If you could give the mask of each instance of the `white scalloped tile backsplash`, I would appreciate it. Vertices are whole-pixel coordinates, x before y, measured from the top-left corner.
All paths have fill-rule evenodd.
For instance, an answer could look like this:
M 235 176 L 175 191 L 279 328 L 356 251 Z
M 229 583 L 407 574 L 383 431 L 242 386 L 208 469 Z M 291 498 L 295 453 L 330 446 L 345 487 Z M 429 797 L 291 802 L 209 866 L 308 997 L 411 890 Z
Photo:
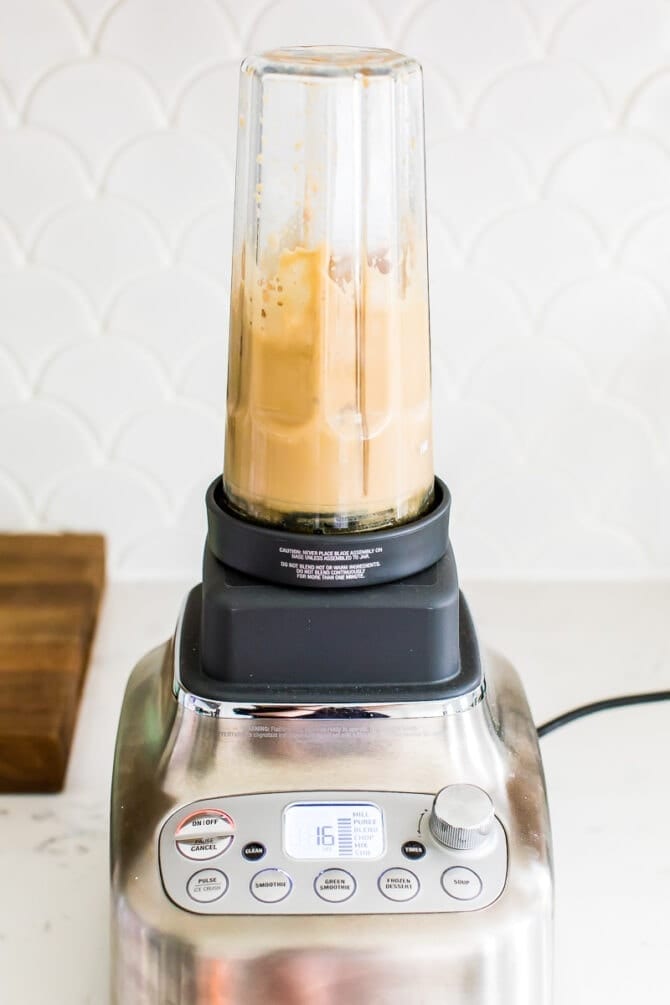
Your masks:
M 531 575 L 645 575 L 670 573 L 670 121 L 670 5 L 667 0 L 244 0 L 0 0 L 0 523 L 4 529 L 100 529 L 109 536 L 111 572 L 116 576 L 197 575 L 204 534 L 203 488 L 221 467 L 238 65 L 243 53 L 297 41 L 385 45 L 407 51 L 425 63 L 437 468 L 454 493 L 453 534 L 462 572 Z

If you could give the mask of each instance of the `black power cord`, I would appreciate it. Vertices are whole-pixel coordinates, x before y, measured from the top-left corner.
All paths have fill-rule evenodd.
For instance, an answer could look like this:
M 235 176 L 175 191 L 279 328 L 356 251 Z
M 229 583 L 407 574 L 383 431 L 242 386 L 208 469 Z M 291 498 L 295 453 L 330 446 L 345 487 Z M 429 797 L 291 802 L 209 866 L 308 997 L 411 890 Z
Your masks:
M 660 691 L 619 696 L 590 703 L 576 708 L 562 714 L 546 722 L 537 728 L 537 733 L 540 738 L 557 729 L 571 722 L 588 715 L 602 711 L 625 706 L 659 702 L 670 699 L 670 690 Z

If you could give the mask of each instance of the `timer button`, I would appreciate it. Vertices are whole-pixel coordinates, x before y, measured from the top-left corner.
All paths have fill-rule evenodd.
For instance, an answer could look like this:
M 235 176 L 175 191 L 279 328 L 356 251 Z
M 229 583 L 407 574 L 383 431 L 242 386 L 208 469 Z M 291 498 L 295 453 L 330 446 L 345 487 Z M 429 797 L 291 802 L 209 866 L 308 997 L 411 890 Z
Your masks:
M 408 840 L 402 846 L 402 852 L 405 857 L 411 860 L 418 860 L 424 857 L 426 853 L 425 845 L 418 841 L 414 840 Z
M 233 819 L 225 812 L 215 809 L 203 809 L 187 815 L 178 826 L 175 835 L 176 846 L 180 853 L 189 859 L 198 860 L 207 860 L 222 854 L 227 850 L 233 840 L 235 828 Z
M 430 818 L 430 830 L 434 838 L 445 847 L 455 850 L 471 850 L 480 846 L 490 833 L 494 822 L 494 809 L 492 801 L 486 792 L 475 785 L 467 784 L 454 784 L 443 788 L 435 797 Z

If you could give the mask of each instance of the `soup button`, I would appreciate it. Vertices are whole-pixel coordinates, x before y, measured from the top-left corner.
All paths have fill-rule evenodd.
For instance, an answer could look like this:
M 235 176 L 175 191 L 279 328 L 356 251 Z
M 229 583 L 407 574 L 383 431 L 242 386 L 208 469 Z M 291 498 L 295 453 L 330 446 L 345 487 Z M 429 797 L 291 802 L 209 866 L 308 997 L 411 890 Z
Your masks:
M 464 867 L 453 867 L 448 869 L 443 873 L 441 882 L 445 892 L 455 899 L 464 901 L 475 899 L 480 893 L 482 889 L 482 882 L 479 876 L 473 871 Z

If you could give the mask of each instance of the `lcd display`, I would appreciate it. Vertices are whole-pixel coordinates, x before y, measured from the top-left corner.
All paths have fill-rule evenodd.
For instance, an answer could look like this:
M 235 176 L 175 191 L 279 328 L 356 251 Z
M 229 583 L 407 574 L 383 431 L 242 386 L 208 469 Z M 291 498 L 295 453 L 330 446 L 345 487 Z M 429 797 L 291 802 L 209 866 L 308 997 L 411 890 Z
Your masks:
M 287 855 L 297 859 L 373 859 L 383 855 L 385 846 L 383 816 L 379 807 L 370 803 L 294 803 L 284 810 L 284 849 Z

